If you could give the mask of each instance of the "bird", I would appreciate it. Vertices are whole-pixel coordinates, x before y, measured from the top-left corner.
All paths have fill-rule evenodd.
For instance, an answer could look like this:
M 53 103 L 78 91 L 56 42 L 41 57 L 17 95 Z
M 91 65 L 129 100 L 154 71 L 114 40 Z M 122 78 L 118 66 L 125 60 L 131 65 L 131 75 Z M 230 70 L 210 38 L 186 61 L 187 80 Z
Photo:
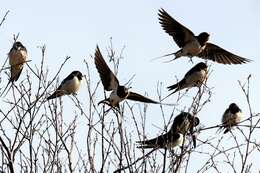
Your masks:
M 225 111 L 222 117 L 222 123 L 223 127 L 221 127 L 225 129 L 224 134 L 225 134 L 230 131 L 231 131 L 231 128 L 236 125 L 240 122 L 242 116 L 242 112 L 240 108 L 238 107 L 236 103 L 231 103 L 227 109 Z
M 194 149 L 196 146 L 196 136 L 194 134 L 194 127 L 198 126 L 200 122 L 199 118 L 191 115 L 190 113 L 186 112 L 182 112 L 174 118 L 174 120 L 173 124 L 171 128 L 171 131 L 176 133 L 176 132 L 180 133 L 184 135 L 188 134 L 192 136 L 193 143 Z
M 59 86 L 55 91 L 55 92 L 48 97 L 47 96 L 47 100 L 48 100 L 63 96 L 64 95 L 77 94 L 75 93 L 79 90 L 83 76 L 81 72 L 79 71 L 74 71 L 64 79 Z
M 166 148 L 168 149 L 173 148 L 176 146 L 181 145 L 183 144 L 184 136 L 188 133 L 192 135 L 193 131 L 193 128 L 197 126 L 200 122 L 199 118 L 197 117 L 192 116 L 190 113 L 186 112 L 181 112 L 180 114 L 175 117 L 172 125 L 170 129 L 167 133 L 164 134 L 149 140 L 137 141 L 138 145 L 137 148 L 144 148 L 142 149 L 151 148 Z M 196 145 L 196 140 L 193 139 L 194 145 L 195 147 Z
M 13 43 L 13 45 L 8 54 L 9 63 L 10 67 L 10 71 L 11 73 L 9 81 L 2 93 L 1 95 L 3 95 L 5 92 L 10 83 L 12 83 L 18 80 L 20 76 L 23 69 L 24 64 L 26 61 L 28 57 L 27 50 L 25 46 L 19 41 L 17 41 Z M 6 94 L 7 94 L 9 90 L 12 87 L 10 87 L 7 92 Z
M 105 90 L 108 91 L 112 91 L 109 97 L 99 102 L 98 105 L 102 103 L 106 104 L 114 108 L 120 109 L 119 104 L 123 100 L 127 99 L 142 102 L 148 103 L 159 104 L 159 102 L 153 100 L 137 93 L 128 90 L 130 89 L 125 86 L 120 84 L 117 78 L 107 65 L 104 59 L 98 46 L 96 48 L 94 60 L 95 61 L 95 65 L 100 77 Z
M 175 117 L 171 128 L 170 131 L 172 131 L 174 133 L 180 133 L 184 135 L 188 134 L 186 133 L 192 132 L 193 128 L 197 126 L 200 122 L 199 118 L 191 115 L 190 113 L 186 112 L 181 112 L 180 114 Z
M 176 92 L 186 88 L 195 87 L 195 86 L 200 87 L 203 83 L 204 81 L 207 77 L 208 72 L 207 71 L 207 66 L 204 62 L 200 62 L 193 67 L 185 74 L 184 78 L 175 84 L 167 87 L 169 91 L 174 90 L 174 91 L 167 96 L 167 97 L 171 95 L 172 94 L 176 93 Z
M 249 62 L 252 60 L 241 57 L 230 52 L 212 43 L 208 42 L 210 35 L 209 33 L 205 32 L 201 32 L 199 35 L 195 36 L 193 32 L 170 16 L 164 9 L 159 9 L 159 22 L 166 33 L 167 33 L 174 38 L 173 39 L 180 49 L 177 52 L 168 54 L 161 57 L 163 57 L 173 55 L 176 57 L 172 60 L 185 56 L 192 58 L 192 57 L 196 56 L 203 59 L 210 60 L 211 60 L 218 63 L 225 64 L 240 64 Z

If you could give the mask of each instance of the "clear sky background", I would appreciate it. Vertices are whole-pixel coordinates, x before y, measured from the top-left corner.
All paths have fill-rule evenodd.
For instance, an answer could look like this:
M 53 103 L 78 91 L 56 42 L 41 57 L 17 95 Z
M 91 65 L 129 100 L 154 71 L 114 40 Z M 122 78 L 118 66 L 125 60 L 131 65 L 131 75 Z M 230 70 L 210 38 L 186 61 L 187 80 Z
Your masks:
M 252 74 L 251 87 L 251 94 L 253 112 L 259 112 L 259 99 L 260 77 L 259 73 L 260 43 L 260 0 L 223 0 L 213 1 L 203 0 L 141 1 L 136 0 L 128 1 L 103 1 L 99 0 L 93 1 L 54 1 L 50 0 L 40 1 L 17 1 L 10 0 L 1 2 L 0 16 L 3 16 L 6 11 L 11 10 L 4 24 L 0 29 L 0 56 L 2 65 L 13 42 L 13 34 L 20 33 L 19 39 L 27 48 L 31 64 L 39 64 L 41 55 L 37 46 L 46 44 L 46 61 L 50 71 L 50 75 L 55 76 L 57 69 L 57 64 L 61 64 L 66 56 L 72 57 L 60 73 L 61 80 L 72 71 L 77 69 L 86 74 L 86 70 L 83 60 L 88 60 L 94 80 L 98 82 L 99 78 L 90 55 L 93 55 L 97 44 L 106 56 L 106 48 L 109 44 L 109 38 L 112 37 L 114 46 L 118 53 L 125 45 L 124 57 L 120 66 L 118 78 L 123 83 L 127 82 L 131 76 L 135 74 L 132 85 L 133 90 L 143 94 L 147 92 L 151 98 L 157 98 L 157 82 L 162 82 L 164 87 L 173 84 L 176 76 L 180 79 L 194 64 L 190 63 L 188 58 L 182 58 L 170 63 L 161 63 L 164 60 L 150 61 L 155 57 L 178 50 L 177 46 L 169 35 L 163 31 L 158 21 L 158 9 L 163 8 L 177 20 L 197 34 L 203 31 L 210 33 L 210 41 L 240 56 L 253 60 L 252 63 L 241 65 L 226 65 L 211 63 L 213 72 L 208 81 L 208 87 L 214 87 L 212 100 L 199 115 L 204 126 L 210 126 L 220 122 L 223 112 L 231 102 L 236 102 L 243 110 L 245 119 L 248 115 L 248 110 L 244 96 L 238 84 L 237 80 L 246 81 L 247 75 Z M 153 137 L 160 131 L 152 125 L 163 126 L 163 120 L 160 115 L 160 110 L 158 106 L 150 105 L 148 111 L 147 126 L 154 130 L 146 134 Z M 188 94 L 187 102 L 182 102 L 177 108 L 181 110 L 190 105 L 191 97 L 196 93 L 197 89 L 191 89 Z M 87 93 L 85 83 L 77 95 L 82 102 Z M 176 96 L 171 96 L 166 102 L 175 101 Z M 69 106 L 70 100 L 64 97 L 64 104 Z M 169 93 L 163 87 L 163 96 Z M 195 64 L 202 59 L 193 58 Z M 6 83 L 1 83 L 2 87 Z

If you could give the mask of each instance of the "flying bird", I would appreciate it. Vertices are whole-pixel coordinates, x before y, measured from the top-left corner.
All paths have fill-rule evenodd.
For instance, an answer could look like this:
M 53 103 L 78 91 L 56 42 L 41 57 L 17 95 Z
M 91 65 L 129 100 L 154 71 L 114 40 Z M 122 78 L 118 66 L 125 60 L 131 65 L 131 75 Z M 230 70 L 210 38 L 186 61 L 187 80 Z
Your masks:
M 144 148 L 142 149 L 151 148 L 174 148 L 175 146 L 182 145 L 184 138 L 184 136 L 188 133 L 192 135 L 193 131 L 193 128 L 197 126 L 200 122 L 198 118 L 193 116 L 189 113 L 185 112 L 181 112 L 178 116 L 176 116 L 172 125 L 169 131 L 166 133 L 152 139 L 141 141 L 137 141 L 138 145 L 139 144 L 138 148 Z M 193 138 L 194 146 L 196 146 L 196 140 L 197 139 Z
M 242 115 L 241 109 L 234 103 L 231 103 L 227 109 L 225 111 L 222 117 L 222 120 L 223 128 L 225 128 L 224 134 L 225 134 L 230 131 L 232 127 L 236 125 L 240 122 Z
M 5 92 L 10 83 L 12 83 L 18 80 L 20 76 L 23 69 L 24 63 L 26 62 L 28 55 L 27 56 L 27 51 L 26 47 L 21 43 L 22 42 L 16 41 L 13 45 L 8 54 L 9 61 L 11 74 L 9 81 L 1 95 Z M 9 91 L 10 87 L 8 90 Z
M 197 64 L 192 68 L 185 74 L 184 78 L 175 84 L 168 87 L 167 87 L 169 91 L 174 90 L 172 93 L 167 96 L 167 97 L 176 92 L 186 88 L 195 87 L 195 86 L 200 87 L 203 83 L 204 81 L 207 77 L 207 65 L 203 62 L 201 62 Z
M 130 90 L 126 86 L 120 85 L 118 79 L 110 69 L 106 63 L 102 55 L 98 46 L 97 47 L 95 53 L 95 63 L 97 70 L 98 71 L 103 85 L 105 90 L 108 91 L 112 91 L 109 97 L 109 98 L 103 100 L 98 103 L 98 104 L 103 103 L 119 109 L 119 103 L 124 100 L 128 99 L 141 102 L 159 104 L 159 102 L 158 102 L 146 97 L 134 92 L 128 91 Z
M 62 97 L 60 96 L 74 94 L 78 91 L 80 87 L 81 81 L 83 77 L 82 73 L 79 71 L 73 71 L 70 75 L 65 78 L 60 85 L 53 94 L 48 97 L 47 100 L 53 99 L 57 97 Z
M 195 56 L 199 57 L 199 58 L 211 60 L 222 64 L 240 64 L 250 62 L 251 60 L 241 57 L 230 52 L 214 44 L 208 42 L 210 36 L 207 32 L 203 32 L 196 36 L 195 36 L 193 32 L 177 21 L 168 14 L 164 9 L 160 9 L 158 14 L 159 16 L 159 22 L 166 33 L 167 33 L 174 38 L 173 39 L 176 43 L 181 49 L 174 53 L 168 54 L 163 56 L 175 55 L 175 56 L 174 60 L 183 56 L 186 56 L 191 58 Z

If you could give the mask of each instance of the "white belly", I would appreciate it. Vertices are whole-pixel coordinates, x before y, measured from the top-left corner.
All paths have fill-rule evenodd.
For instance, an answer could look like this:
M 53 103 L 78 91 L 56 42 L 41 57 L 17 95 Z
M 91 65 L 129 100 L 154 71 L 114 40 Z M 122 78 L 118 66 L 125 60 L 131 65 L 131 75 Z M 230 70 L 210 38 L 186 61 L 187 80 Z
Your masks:
M 229 112 L 229 113 L 223 115 L 222 122 L 225 126 L 227 126 L 231 127 L 235 125 L 240 122 L 242 115 L 242 114 L 243 113 L 239 112 L 235 114 L 233 114 Z
M 110 102 L 111 105 L 114 106 L 115 106 L 120 102 L 124 100 L 124 98 L 117 97 L 119 96 L 116 94 L 116 91 L 112 91 L 109 98 Z
M 192 40 L 194 41 L 191 41 L 183 47 L 183 48 L 182 52 L 183 56 L 187 56 L 192 57 L 198 55 L 203 49 L 200 45 L 198 41 L 196 40 Z
M 70 94 L 75 93 L 79 90 L 81 82 L 79 82 L 81 81 L 76 78 L 78 77 L 74 77 L 73 79 L 66 82 L 61 88 L 62 92 L 63 90 L 65 94 Z
M 179 133 L 180 135 L 180 136 L 177 140 L 170 142 L 166 144 L 166 148 L 171 149 L 179 145 L 179 146 L 183 144 L 183 139 L 184 141 L 183 135 Z

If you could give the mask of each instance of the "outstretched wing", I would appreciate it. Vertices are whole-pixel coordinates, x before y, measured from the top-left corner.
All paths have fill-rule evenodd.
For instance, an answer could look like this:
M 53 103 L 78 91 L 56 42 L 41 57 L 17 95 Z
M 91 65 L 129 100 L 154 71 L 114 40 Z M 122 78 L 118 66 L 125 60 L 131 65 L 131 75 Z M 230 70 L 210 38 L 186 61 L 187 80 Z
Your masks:
M 150 103 L 158 104 L 159 102 L 153 100 L 137 93 L 131 92 L 129 92 L 129 96 L 128 94 L 127 99 L 128 99 L 141 102 Z
M 109 91 L 114 90 L 118 87 L 119 83 L 118 79 L 116 77 L 110 69 L 104 60 L 104 59 L 100 51 L 98 46 L 97 46 L 95 54 L 95 64 L 98 71 L 103 85 L 105 89 L 105 90 Z
M 169 15 L 164 9 L 160 9 L 158 14 L 159 16 L 159 22 L 165 31 L 167 33 L 171 36 L 172 36 L 177 45 L 181 48 L 188 42 L 195 39 L 195 37 L 192 31 L 191 31 L 187 28 L 181 24 Z
M 240 64 L 249 62 L 252 60 L 244 58 L 234 54 L 218 46 L 211 43 L 206 43 L 206 46 L 203 51 L 199 54 L 197 56 L 204 59 L 208 59 L 222 64 Z

